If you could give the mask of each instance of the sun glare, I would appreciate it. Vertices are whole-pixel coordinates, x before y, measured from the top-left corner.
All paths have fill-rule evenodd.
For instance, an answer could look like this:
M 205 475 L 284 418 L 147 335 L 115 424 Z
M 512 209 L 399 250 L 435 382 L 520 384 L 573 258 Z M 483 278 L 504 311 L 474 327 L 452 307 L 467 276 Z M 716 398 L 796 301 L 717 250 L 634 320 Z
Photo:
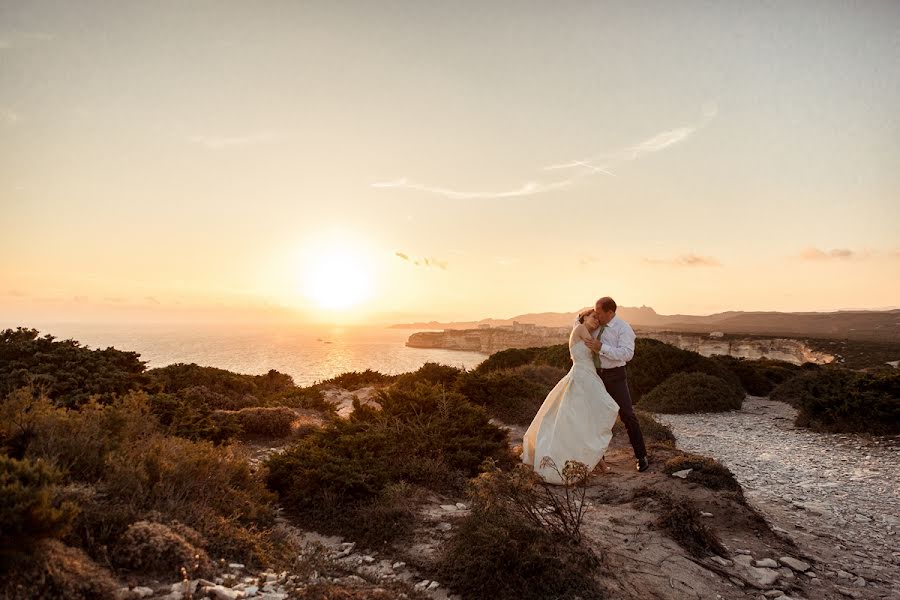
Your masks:
M 368 299 L 372 293 L 372 269 L 365 259 L 363 254 L 340 248 L 331 247 L 314 252 L 308 258 L 301 287 L 305 296 L 314 302 L 320 309 L 335 310 L 351 308 Z

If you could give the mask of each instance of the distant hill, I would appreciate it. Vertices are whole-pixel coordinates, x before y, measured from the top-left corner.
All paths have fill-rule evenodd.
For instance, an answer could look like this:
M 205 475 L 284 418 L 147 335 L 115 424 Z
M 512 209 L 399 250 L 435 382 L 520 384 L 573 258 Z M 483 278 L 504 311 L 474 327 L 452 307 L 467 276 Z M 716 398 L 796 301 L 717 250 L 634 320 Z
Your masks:
M 637 328 L 704 333 L 715 331 L 732 334 L 767 335 L 893 342 L 900 342 L 900 309 L 873 311 L 804 312 L 800 313 L 730 311 L 706 316 L 684 315 L 661 315 L 649 307 L 620 307 L 618 312 L 621 317 Z M 474 329 L 481 325 L 499 326 L 510 325 L 514 322 L 533 324 L 546 327 L 563 327 L 571 325 L 577 310 L 567 313 L 550 312 L 525 314 L 505 319 L 490 318 L 476 321 L 442 323 L 436 321 L 394 325 L 395 328 L 425 330 L 430 329 Z

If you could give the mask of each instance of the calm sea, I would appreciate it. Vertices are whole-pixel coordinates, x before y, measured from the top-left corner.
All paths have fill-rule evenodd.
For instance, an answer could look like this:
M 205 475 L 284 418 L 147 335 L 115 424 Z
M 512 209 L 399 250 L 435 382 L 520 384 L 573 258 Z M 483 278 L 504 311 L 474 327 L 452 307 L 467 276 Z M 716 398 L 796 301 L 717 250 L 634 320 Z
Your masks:
M 263 374 L 271 368 L 290 375 L 298 385 L 306 386 L 348 371 L 362 371 L 368 368 L 389 374 L 396 374 L 415 370 L 427 362 L 436 362 L 457 367 L 472 368 L 485 359 L 483 354 L 447 350 L 407 348 L 404 343 L 414 331 L 365 328 L 285 328 L 267 327 L 224 330 L 220 327 L 127 325 L 58 323 L 29 326 L 62 339 L 74 339 L 92 348 L 114 347 L 118 349 L 138 352 L 150 368 L 177 363 L 195 363 L 247 374 Z M 0 324 L 4 328 L 14 325 Z

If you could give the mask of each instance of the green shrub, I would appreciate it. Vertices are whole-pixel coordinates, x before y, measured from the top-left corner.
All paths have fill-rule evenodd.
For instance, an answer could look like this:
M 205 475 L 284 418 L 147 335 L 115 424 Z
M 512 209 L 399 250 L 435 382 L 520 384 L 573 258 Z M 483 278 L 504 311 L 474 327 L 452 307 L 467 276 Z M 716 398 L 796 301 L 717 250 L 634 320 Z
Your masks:
M 152 369 L 147 372 L 150 379 L 149 389 L 155 392 L 173 394 L 184 397 L 193 396 L 206 403 L 210 409 L 237 410 L 245 407 L 263 404 L 267 394 L 272 395 L 290 390 L 283 387 L 286 376 L 271 370 L 267 375 L 256 376 L 240 374 L 217 368 L 200 366 L 194 363 L 177 363 L 164 367 Z
M 737 376 L 716 361 L 691 351 L 682 350 L 674 346 L 650 338 L 637 338 L 634 358 L 628 364 L 628 379 L 633 401 L 638 404 L 646 394 L 673 375 L 681 373 L 704 373 L 718 377 L 738 391 L 744 391 Z
M 207 388 L 194 387 L 184 389 L 175 394 L 165 393 L 157 393 L 150 397 L 151 412 L 157 417 L 166 435 L 176 436 L 194 440 L 204 440 L 219 444 L 227 443 L 240 434 L 240 427 L 235 418 L 229 417 L 237 412 L 211 408 L 219 403 L 207 403 L 208 392 Z
M 805 372 L 777 387 L 770 396 L 774 399 L 790 402 L 798 408 L 796 425 L 830 432 L 855 432 L 891 435 L 900 433 L 900 372 L 894 369 L 887 369 L 863 373 L 837 368 L 829 368 Z
M 505 423 L 524 425 L 529 424 L 549 392 L 566 372 L 551 367 L 524 366 L 513 369 L 490 371 L 484 374 L 474 371 L 463 373 L 456 382 L 456 389 L 474 403 L 485 407 L 492 416 Z
M 603 598 L 604 594 L 595 578 L 600 562 L 591 550 L 575 542 L 571 536 L 552 532 L 531 516 L 550 514 L 543 511 L 549 494 L 558 500 L 557 492 L 547 490 L 534 480 L 534 474 L 524 472 L 524 466 L 507 473 L 493 469 L 481 475 L 473 484 L 471 492 L 472 512 L 458 522 L 455 532 L 443 550 L 437 565 L 439 579 L 455 593 L 468 597 L 507 599 L 582 598 Z
M 476 373 L 484 374 L 493 371 L 513 368 L 532 363 L 540 350 L 539 348 L 526 348 L 524 349 L 512 348 L 493 353 L 475 368 Z
M 0 597 L 21 600 L 107 600 L 115 597 L 118 587 L 108 571 L 95 563 L 81 550 L 69 547 L 54 539 L 47 539 L 40 542 L 27 560 L 19 561 L 6 577 L 0 577 Z
M 718 377 L 702 373 L 692 372 L 675 374 L 655 388 L 642 399 L 640 406 L 641 410 L 663 413 L 719 412 L 740 409 L 745 395 Z
M 534 359 L 534 364 L 551 366 L 568 371 L 572 365 L 571 355 L 567 344 L 560 344 L 551 346 L 539 348 Z
M 751 360 L 722 355 L 712 357 L 712 359 L 738 377 L 743 388 L 748 394 L 755 396 L 768 396 L 775 386 L 799 373 L 803 367 L 786 362 L 766 359 Z
M 195 547 L 183 537 L 165 525 L 153 522 L 139 521 L 129 526 L 120 539 L 113 554 L 118 567 L 144 574 L 154 575 L 165 578 L 179 578 L 182 567 L 192 574 L 207 576 L 212 572 L 212 564 L 204 551 Z
M 71 503 L 58 501 L 56 492 L 60 474 L 42 462 L 33 462 L 29 460 L 19 460 L 0 455 L 0 547 L 17 551 L 32 545 L 37 541 L 44 538 L 62 536 L 70 526 L 77 512 L 76 506 Z
M 511 462 L 506 433 L 491 424 L 484 410 L 467 402 L 461 395 L 444 391 L 438 386 L 421 385 L 412 390 L 392 388 L 378 393 L 375 407 L 354 403 L 354 411 L 347 420 L 335 420 L 304 438 L 285 452 L 271 457 L 268 462 L 270 487 L 279 493 L 282 504 L 317 529 L 354 534 L 357 513 L 375 502 L 388 486 L 404 482 L 443 492 L 459 491 L 465 479 L 477 473 L 479 465 L 488 457 Z
M 641 410 L 635 411 L 644 439 L 649 443 L 653 442 L 674 445 L 676 439 L 670 427 L 659 422 L 652 415 Z M 621 419 L 617 419 L 614 425 L 613 430 L 614 435 L 627 435 L 626 429 Z
M 4 394 L 19 388 L 31 386 L 37 392 L 43 392 L 58 406 L 77 407 L 93 397 L 100 402 L 106 402 L 117 396 L 140 388 L 148 382 L 144 364 L 137 353 L 120 351 L 113 348 L 91 350 L 72 340 L 58 341 L 51 335 L 39 336 L 38 330 L 19 327 L 15 330 L 7 329 L 0 332 L 0 393 Z
M 214 420 L 221 420 L 223 427 L 234 423 L 240 430 L 242 439 L 259 438 L 283 438 L 289 436 L 292 432 L 292 425 L 298 418 L 297 412 L 287 407 L 251 407 L 235 411 L 214 411 Z
M 333 416 L 336 412 L 336 408 L 334 404 L 326 400 L 324 395 L 319 387 L 314 386 L 309 388 L 295 388 L 272 397 L 269 401 L 268 406 L 285 406 L 296 409 L 312 410 L 321 412 Z
M 436 363 L 425 363 L 420 368 L 413 372 L 403 374 L 397 377 L 394 383 L 395 388 L 412 389 L 421 384 L 430 385 L 438 385 L 442 386 L 446 389 L 451 389 L 454 383 L 463 371 L 458 368 Z
M 664 473 L 669 474 L 688 469 L 692 470 L 687 477 L 688 481 L 695 482 L 714 490 L 721 490 L 733 492 L 738 500 L 743 500 L 742 488 L 728 468 L 712 458 L 699 455 L 686 453 L 669 459 L 664 466 Z
M 354 371 L 344 373 L 329 379 L 327 379 L 317 384 L 316 388 L 324 386 L 333 385 L 349 391 L 353 391 L 368 386 L 378 386 L 385 385 L 392 382 L 397 376 L 387 375 L 367 368 L 365 371 L 359 372 Z

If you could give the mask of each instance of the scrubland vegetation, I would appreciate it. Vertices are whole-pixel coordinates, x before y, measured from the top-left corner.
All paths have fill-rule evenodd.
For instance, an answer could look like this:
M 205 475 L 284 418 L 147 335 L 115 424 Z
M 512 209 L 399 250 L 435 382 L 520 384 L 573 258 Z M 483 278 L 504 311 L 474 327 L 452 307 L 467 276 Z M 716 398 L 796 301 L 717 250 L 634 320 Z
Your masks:
M 28 597 L 106 598 L 124 577 L 170 578 L 212 576 L 223 559 L 262 568 L 298 567 L 296 542 L 276 520 L 279 507 L 300 527 L 342 535 L 372 550 L 390 550 L 410 541 L 421 524 L 420 506 L 436 497 L 467 497 L 472 511 L 461 521 L 437 557 L 418 566 L 435 574 L 455 592 L 500 598 L 603 597 L 597 578 L 603 559 L 578 541 L 582 504 L 574 501 L 588 477 L 582 473 L 561 490 L 552 491 L 517 463 L 504 424 L 527 426 L 543 399 L 570 367 L 566 346 L 503 351 L 470 371 L 429 363 L 412 373 L 389 375 L 368 371 L 347 374 L 301 389 L 285 374 L 243 375 L 190 363 L 148 370 L 135 352 L 93 350 L 22 328 L 0 332 L 0 559 L 5 574 L 0 595 Z M 798 424 L 827 430 L 896 433 L 900 418 L 897 371 L 859 372 L 775 362 L 705 357 L 642 338 L 628 371 L 641 425 L 649 443 L 673 456 L 663 467 L 665 474 L 691 468 L 688 480 L 743 501 L 740 487 L 726 468 L 707 458 L 676 453 L 672 432 L 646 412 L 690 412 L 739 409 L 744 393 L 769 394 L 799 407 Z M 718 543 L 684 500 L 651 493 L 642 499 L 664 515 L 656 524 L 695 554 L 720 551 Z M 338 418 L 326 395 L 335 386 L 350 390 L 373 386 L 379 389 L 369 404 L 356 403 L 348 419 Z M 247 443 L 279 446 L 266 461 L 250 461 Z

